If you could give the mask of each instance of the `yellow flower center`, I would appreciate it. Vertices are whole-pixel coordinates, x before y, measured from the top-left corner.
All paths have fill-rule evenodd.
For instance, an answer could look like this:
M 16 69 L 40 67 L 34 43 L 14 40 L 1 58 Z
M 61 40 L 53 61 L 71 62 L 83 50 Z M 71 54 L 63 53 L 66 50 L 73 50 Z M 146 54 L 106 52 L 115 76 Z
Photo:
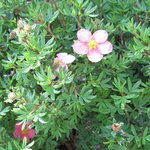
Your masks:
M 24 30 L 28 32 L 32 30 L 32 27 L 30 25 L 26 24 L 25 26 L 24 24 Z
M 95 49 L 97 46 L 97 44 L 95 40 L 90 40 L 88 43 L 89 50 L 90 49 Z
M 59 60 L 57 60 L 56 65 L 59 65 L 57 66 L 61 65 L 61 61 Z
M 22 130 L 22 134 L 26 135 L 28 130 L 26 128 Z

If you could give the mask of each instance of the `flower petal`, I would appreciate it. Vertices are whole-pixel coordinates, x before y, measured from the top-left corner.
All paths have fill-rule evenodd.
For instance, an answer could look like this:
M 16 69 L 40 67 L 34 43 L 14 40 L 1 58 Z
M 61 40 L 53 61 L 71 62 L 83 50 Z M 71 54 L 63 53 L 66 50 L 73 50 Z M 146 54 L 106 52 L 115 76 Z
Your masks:
M 14 133 L 13 131 L 13 136 L 16 138 L 21 136 L 21 133 L 22 123 L 16 123 Z
M 86 44 L 81 42 L 77 40 L 77 42 L 76 40 L 72 46 L 75 53 L 80 54 L 87 54 L 88 52 L 88 48 Z
M 62 58 L 62 62 L 65 64 L 69 64 L 73 62 L 75 59 L 75 57 L 74 56 L 69 54 L 69 55 L 66 56 Z
M 13 133 L 14 138 L 20 137 L 21 129 L 22 128 L 18 129 L 16 128 Z
M 15 127 L 17 128 L 21 128 L 22 127 L 22 123 L 21 122 L 17 122 L 19 123 L 16 123 Z
M 98 31 L 94 32 L 93 36 L 94 40 L 98 43 L 103 43 L 107 40 L 108 36 L 108 33 L 104 30 L 96 30 Z
M 54 60 L 53 65 L 57 65 L 59 61 L 60 61 L 58 57 L 55 57 Z
M 67 56 L 67 53 L 65 52 L 61 52 L 63 53 L 58 53 L 57 56 L 60 61 L 63 57 Z
M 41 24 L 41 21 L 37 20 L 35 20 L 34 23 L 39 24 Z
M 86 29 L 80 29 L 77 33 L 78 40 L 82 42 L 88 42 L 90 39 L 92 35 L 91 32 Z
M 27 137 L 29 138 L 33 138 L 35 135 L 35 130 L 33 129 L 29 129 L 27 132 Z
M 93 50 L 91 51 L 87 54 L 88 59 L 92 62 L 96 63 L 100 61 L 103 57 L 104 56 L 95 50 Z
M 58 72 L 59 72 L 60 66 L 56 67 L 55 71 Z
M 107 41 L 105 43 L 101 44 L 98 45 L 98 48 L 101 54 L 107 54 L 111 52 L 112 52 L 113 47 L 111 43 Z
M 30 127 L 32 125 L 33 121 L 29 121 L 26 126 L 26 128 Z

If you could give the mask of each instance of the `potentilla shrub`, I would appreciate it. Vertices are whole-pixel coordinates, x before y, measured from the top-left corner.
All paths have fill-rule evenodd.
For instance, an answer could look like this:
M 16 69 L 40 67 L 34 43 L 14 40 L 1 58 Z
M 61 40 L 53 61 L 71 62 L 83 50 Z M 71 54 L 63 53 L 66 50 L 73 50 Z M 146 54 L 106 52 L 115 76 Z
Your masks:
M 34 0 L 30 1 L 22 0 L 0 0 L 0 32 L 1 36 L 0 41 L 0 150 L 87 150 L 150 150 L 150 96 L 150 44 L 150 0 L 49 0 L 45 1 L 41 0 Z

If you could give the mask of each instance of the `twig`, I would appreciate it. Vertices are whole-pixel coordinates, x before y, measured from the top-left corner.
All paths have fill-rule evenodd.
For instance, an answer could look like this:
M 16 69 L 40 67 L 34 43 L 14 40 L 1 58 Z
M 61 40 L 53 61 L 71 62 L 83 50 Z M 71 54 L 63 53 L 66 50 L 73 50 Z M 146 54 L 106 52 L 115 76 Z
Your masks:
M 55 10 L 56 12 L 58 10 L 55 0 L 52 0 L 52 3 Z
M 58 9 L 56 3 L 56 1 L 54 0 L 52 0 L 52 4 L 54 8 L 55 11 L 59 10 Z M 61 19 L 59 18 L 60 23 L 64 26 L 65 24 L 65 19 L 64 21 L 63 16 Z
M 47 29 L 51 36 L 53 35 L 53 33 L 51 29 L 50 24 L 48 24 L 47 27 Z
M 131 121 L 129 113 L 127 109 L 127 103 L 125 106 L 125 113 L 127 120 L 129 126 L 131 122 Z

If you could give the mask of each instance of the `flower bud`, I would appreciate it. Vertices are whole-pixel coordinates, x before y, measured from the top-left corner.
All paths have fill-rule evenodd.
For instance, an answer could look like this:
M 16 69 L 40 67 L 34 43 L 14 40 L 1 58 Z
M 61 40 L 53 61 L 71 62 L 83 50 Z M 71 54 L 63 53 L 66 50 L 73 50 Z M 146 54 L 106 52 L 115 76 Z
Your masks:
M 16 38 L 17 35 L 15 31 L 12 31 L 10 34 L 10 39 L 12 39 Z
M 13 103 L 16 98 L 16 96 L 14 92 L 10 92 L 8 95 L 8 99 L 4 101 L 7 103 Z
M 32 30 L 32 26 L 31 26 L 27 24 L 25 25 L 24 26 L 24 30 L 28 32 L 30 32 Z
M 119 123 L 115 123 L 111 126 L 113 131 L 118 132 L 120 130 L 121 126 L 121 124 Z
M 16 96 L 14 92 L 10 92 L 8 95 L 8 99 L 14 100 L 16 97 Z

